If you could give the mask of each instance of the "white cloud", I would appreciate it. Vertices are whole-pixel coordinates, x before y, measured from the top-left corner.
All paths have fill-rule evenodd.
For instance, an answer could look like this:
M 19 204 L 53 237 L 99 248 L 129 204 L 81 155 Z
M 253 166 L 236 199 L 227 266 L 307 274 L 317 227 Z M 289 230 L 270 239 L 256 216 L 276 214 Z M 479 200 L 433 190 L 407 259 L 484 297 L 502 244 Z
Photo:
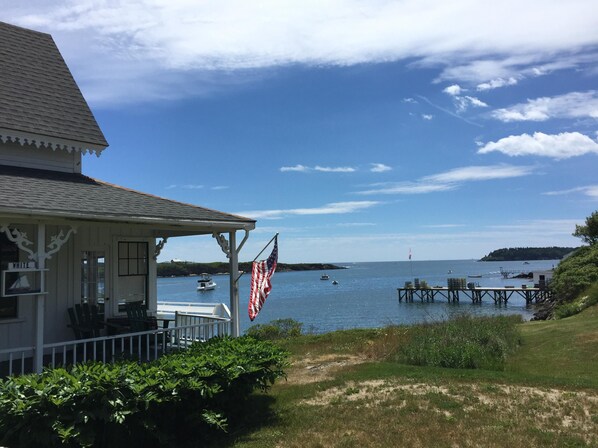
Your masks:
M 443 92 L 449 95 L 454 96 L 458 96 L 464 91 L 459 85 L 455 84 L 449 86 L 444 89 L 443 88 Z
M 287 216 L 306 215 L 317 215 L 346 214 L 353 213 L 379 205 L 382 202 L 376 201 L 350 201 L 346 202 L 329 203 L 320 207 L 310 208 L 283 209 L 275 210 L 244 211 L 236 214 L 256 219 L 280 219 Z
M 543 97 L 535 99 L 507 108 L 498 109 L 492 112 L 492 116 L 497 119 L 504 122 L 519 121 L 544 121 L 554 118 L 598 118 L 598 91 L 594 90 L 583 92 L 575 92 L 553 97 Z
M 337 227 L 358 228 L 359 227 L 372 227 L 377 225 L 375 223 L 367 222 L 352 222 L 350 223 L 341 223 L 337 224 Z
M 354 167 L 325 167 L 317 165 L 314 167 L 310 167 L 299 164 L 294 166 L 285 166 L 280 168 L 280 172 L 311 172 L 318 171 L 316 172 L 337 173 L 351 173 L 357 171 Z
M 310 170 L 310 168 L 303 165 L 297 164 L 299 165 L 291 166 L 285 166 L 280 168 L 281 173 L 282 172 L 306 172 Z
M 18 2 L 3 0 L 2 8 L 3 20 L 52 33 L 72 67 L 87 96 L 97 103 L 115 103 L 124 101 L 179 97 L 210 91 L 220 84 L 245 82 L 252 76 L 249 70 L 294 64 L 318 66 L 339 66 L 413 59 L 445 67 L 442 79 L 460 79 L 463 74 L 479 83 L 498 78 L 509 79 L 515 72 L 535 67 L 539 73 L 560 68 L 549 64 L 565 54 L 578 59 L 598 42 L 598 29 L 595 22 L 595 2 L 591 0 L 530 0 L 525 2 L 506 0 L 494 4 L 489 15 L 487 2 L 457 0 L 453 2 L 406 0 L 402 2 L 349 0 L 286 2 L 267 0 L 258 3 L 241 0 L 217 0 L 199 2 L 192 0 L 97 0 L 52 2 L 37 0 Z M 501 60 L 494 61 L 495 55 L 504 55 Z M 242 77 L 232 73 L 243 69 Z M 537 20 L 539 10 L 543 20 Z
M 381 163 L 372 163 L 371 166 L 370 171 L 373 172 L 385 172 L 390 171 L 393 169 L 391 167 Z
M 435 117 L 431 114 L 422 114 L 422 119 L 429 121 L 433 119 Z
M 552 196 L 557 195 L 565 195 L 573 193 L 581 193 L 593 199 L 598 199 L 598 185 L 591 185 L 589 186 L 578 187 L 566 190 L 554 191 L 546 192 L 542 194 Z
M 210 188 L 212 189 L 210 190 L 224 190 L 230 188 L 229 186 L 214 186 Z
M 463 224 L 437 224 L 433 225 L 425 225 L 421 227 L 428 228 L 452 228 L 465 227 L 465 225 Z
M 589 137 L 578 132 L 569 132 L 551 135 L 537 132 L 532 135 L 525 134 L 519 135 L 512 135 L 494 142 L 489 142 L 479 149 L 477 153 L 484 154 L 497 151 L 510 156 L 540 156 L 553 158 L 559 160 L 591 153 L 598 153 L 598 143 Z
M 490 80 L 490 81 L 478 84 L 476 88 L 479 91 L 483 91 L 492 90 L 497 88 L 501 88 L 501 87 L 514 85 L 518 83 L 517 79 L 514 77 L 510 77 L 506 79 L 502 78 L 498 78 Z
M 382 194 L 423 194 L 453 190 L 457 188 L 463 183 L 475 181 L 486 181 L 490 180 L 511 178 L 524 176 L 532 173 L 534 168 L 526 166 L 515 166 L 504 164 L 498 165 L 461 167 L 438 174 L 423 177 L 415 182 L 406 182 L 379 184 L 372 185 L 371 189 L 357 192 L 362 195 Z
M 408 97 L 410 98 L 405 98 L 401 101 L 404 103 L 414 104 L 418 104 L 418 102 L 413 98 Z
M 387 185 L 370 189 L 368 190 L 360 191 L 357 193 L 363 195 L 382 194 L 423 194 L 451 190 L 457 187 L 455 185 L 417 182 L 403 182 L 401 183 L 387 184 Z
M 470 107 L 488 107 L 488 105 L 482 101 L 475 97 L 469 96 L 455 96 L 454 101 L 458 112 L 464 112 Z
M 318 165 L 314 167 L 315 172 L 316 171 L 323 172 L 344 173 L 351 173 L 356 171 L 356 169 L 351 167 L 323 167 Z
M 478 166 L 472 166 L 453 169 L 446 172 L 424 177 L 423 180 L 425 181 L 441 183 L 460 183 L 474 181 L 483 181 L 497 179 L 501 179 L 525 176 L 532 172 L 534 168 L 527 166 L 515 166 L 502 164 L 500 165 Z
M 443 89 L 443 92 L 453 97 L 453 101 L 458 112 L 463 112 L 467 110 L 470 106 L 477 107 L 488 107 L 488 105 L 482 101 L 475 97 L 467 95 L 461 95 L 468 90 L 463 88 L 457 84 L 454 84 Z
M 171 184 L 166 187 L 166 189 L 173 189 L 177 188 L 188 189 L 202 189 L 205 187 L 202 185 L 191 184 L 179 185 L 175 184 Z

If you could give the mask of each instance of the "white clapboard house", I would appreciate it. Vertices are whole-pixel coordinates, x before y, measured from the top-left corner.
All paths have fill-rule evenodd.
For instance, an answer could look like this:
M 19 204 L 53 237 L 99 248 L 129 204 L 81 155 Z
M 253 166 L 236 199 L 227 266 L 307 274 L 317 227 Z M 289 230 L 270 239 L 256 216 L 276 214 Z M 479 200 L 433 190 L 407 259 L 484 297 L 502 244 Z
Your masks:
M 181 322 L 171 322 L 168 330 L 152 327 L 139 336 L 126 325 L 126 303 L 135 301 L 150 318 L 158 312 L 156 257 L 169 238 L 193 235 L 212 235 L 230 260 L 232 321 L 219 322 L 219 332 L 238 334 L 238 293 L 236 286 L 238 251 L 255 225 L 252 219 L 161 198 L 87 177 L 82 172 L 82 154 L 90 153 L 100 156 L 108 144 L 58 49 L 50 35 L 0 22 L 0 374 L 40 371 L 43 366 L 94 358 L 108 360 L 120 351 L 148 357 L 161 354 L 170 344 L 182 343 L 180 335 L 171 329 Z M 85 305 L 94 312 L 93 321 L 101 320 L 92 342 L 77 340 L 69 312 Z M 200 323 L 185 322 L 187 334 L 217 334 L 205 331 L 210 322 L 204 319 Z

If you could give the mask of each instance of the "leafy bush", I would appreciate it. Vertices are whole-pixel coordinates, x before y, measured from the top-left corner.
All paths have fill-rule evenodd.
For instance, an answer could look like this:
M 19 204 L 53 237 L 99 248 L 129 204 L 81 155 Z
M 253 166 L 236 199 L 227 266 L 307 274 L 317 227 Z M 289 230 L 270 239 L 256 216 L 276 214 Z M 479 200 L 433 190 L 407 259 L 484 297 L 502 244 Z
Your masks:
M 123 362 L 115 364 L 89 363 L 71 367 L 45 370 L 42 374 L 8 378 L 0 382 L 0 443 L 9 447 L 58 446 L 66 447 L 187 446 L 195 439 L 198 444 L 215 433 L 226 429 L 227 416 L 256 389 L 265 390 L 278 378 L 284 375 L 288 354 L 271 343 L 245 337 L 241 338 L 215 338 L 205 343 L 194 345 L 187 350 L 165 356 L 151 363 L 142 364 Z
M 598 303 L 598 282 L 596 282 L 574 300 L 571 302 L 562 303 L 556 306 L 554 310 L 554 317 L 558 319 L 568 317 L 577 314 L 587 308 Z
M 587 246 L 579 249 L 571 256 L 561 262 L 556 269 L 552 280 L 550 284 L 550 287 L 558 303 L 571 302 L 581 294 L 594 283 L 598 282 L 598 246 Z
M 455 368 L 469 368 L 502 369 L 508 353 L 512 351 L 520 342 L 520 338 L 516 324 L 521 322 L 521 316 L 505 316 L 476 318 L 468 316 L 462 316 L 445 322 L 425 324 L 412 327 L 409 332 L 407 343 L 401 347 L 399 358 L 408 364 L 432 366 Z
M 303 324 L 290 318 L 280 319 L 274 320 L 266 324 L 258 324 L 251 327 L 246 331 L 247 335 L 260 340 L 270 340 L 285 339 L 300 336 L 302 332 L 302 328 Z

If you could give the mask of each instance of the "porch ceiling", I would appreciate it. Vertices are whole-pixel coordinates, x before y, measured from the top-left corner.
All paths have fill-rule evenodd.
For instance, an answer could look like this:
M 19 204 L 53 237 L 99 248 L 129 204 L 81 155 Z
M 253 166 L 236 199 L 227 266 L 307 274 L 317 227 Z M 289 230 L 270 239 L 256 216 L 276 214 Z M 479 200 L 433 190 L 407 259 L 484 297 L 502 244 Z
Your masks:
M 222 232 L 243 229 L 250 230 L 255 227 L 255 220 L 214 210 L 174 201 L 110 184 L 79 174 L 40 170 L 7 166 L 0 166 L 0 215 L 24 216 L 45 219 L 56 219 L 127 223 L 152 226 L 162 236 L 190 235 L 217 231 Z

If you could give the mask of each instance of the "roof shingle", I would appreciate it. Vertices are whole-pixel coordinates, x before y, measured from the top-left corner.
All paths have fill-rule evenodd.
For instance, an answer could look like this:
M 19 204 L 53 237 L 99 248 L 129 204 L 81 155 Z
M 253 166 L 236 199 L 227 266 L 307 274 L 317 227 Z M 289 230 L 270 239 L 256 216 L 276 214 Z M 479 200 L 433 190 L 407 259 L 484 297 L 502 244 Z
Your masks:
M 75 141 L 104 147 L 108 144 L 91 111 L 53 40 L 50 35 L 0 22 L 0 99 L 0 127 L 44 136 Z
M 218 211 L 195 206 L 174 201 L 113 185 L 80 174 L 66 173 L 0 165 L 0 207 L 5 211 L 17 214 L 28 212 L 60 217 L 65 216 L 81 215 L 84 219 L 119 221 L 130 219 L 154 221 L 158 219 L 176 224 L 185 221 L 199 224 L 207 222 L 219 222 L 233 224 L 254 224 L 254 220 Z

